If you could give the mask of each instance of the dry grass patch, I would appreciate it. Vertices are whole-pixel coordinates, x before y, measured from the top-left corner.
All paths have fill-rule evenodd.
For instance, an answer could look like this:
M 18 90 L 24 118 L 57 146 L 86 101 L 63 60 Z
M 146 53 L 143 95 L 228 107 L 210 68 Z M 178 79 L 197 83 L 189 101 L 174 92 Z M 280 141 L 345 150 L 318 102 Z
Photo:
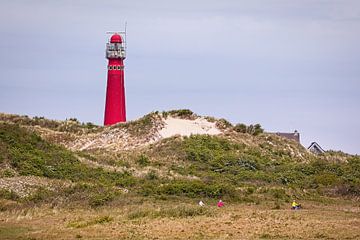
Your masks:
M 10 211 L 0 212 L 0 239 L 74 239 L 78 238 L 87 239 L 208 239 L 360 239 L 360 211 L 358 203 L 342 200 L 324 205 L 311 202 L 305 202 L 306 210 L 294 211 L 290 210 L 288 205 L 283 205 L 277 210 L 272 210 L 266 205 L 227 204 L 221 209 L 211 206 L 204 208 L 189 204 L 183 204 L 167 202 L 126 205 L 122 207 L 105 207 L 96 210 L 84 209 L 71 210 L 43 208 L 32 209 L 25 211 Z

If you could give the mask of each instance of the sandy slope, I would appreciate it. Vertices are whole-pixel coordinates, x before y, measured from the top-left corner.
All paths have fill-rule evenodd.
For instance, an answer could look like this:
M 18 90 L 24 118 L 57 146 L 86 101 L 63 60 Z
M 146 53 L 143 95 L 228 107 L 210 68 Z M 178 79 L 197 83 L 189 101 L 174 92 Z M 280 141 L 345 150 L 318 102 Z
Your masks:
M 203 134 L 216 135 L 221 133 L 221 131 L 216 127 L 214 123 L 208 121 L 204 118 L 198 118 L 194 120 L 181 119 L 177 118 L 169 117 L 168 118 L 164 120 L 165 124 L 164 128 L 163 128 L 159 131 L 159 135 L 163 138 L 167 138 L 176 135 L 186 136 L 190 136 L 192 134 Z
M 181 119 L 168 116 L 170 117 L 165 118 L 161 117 L 155 124 L 153 129 L 144 135 L 136 136 L 131 135 L 125 128 L 105 128 L 102 132 L 85 134 L 76 136 L 73 140 L 62 142 L 61 143 L 72 150 L 76 150 L 105 149 L 113 151 L 119 151 L 132 149 L 148 145 L 149 144 L 154 143 L 162 139 L 171 137 L 176 135 L 189 136 L 192 134 L 204 134 L 215 135 L 223 133 L 216 127 L 216 122 L 210 122 L 203 117 L 199 117 L 193 120 Z

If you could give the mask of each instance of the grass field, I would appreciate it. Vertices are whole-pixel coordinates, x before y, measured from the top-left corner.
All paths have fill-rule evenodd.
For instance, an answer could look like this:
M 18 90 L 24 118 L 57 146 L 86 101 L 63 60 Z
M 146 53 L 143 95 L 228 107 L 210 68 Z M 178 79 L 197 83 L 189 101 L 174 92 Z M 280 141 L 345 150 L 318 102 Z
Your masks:
M 304 202 L 304 209 L 296 211 L 289 210 L 289 205 L 282 205 L 277 209 L 269 202 L 258 205 L 236 204 L 227 204 L 222 208 L 215 207 L 215 202 L 211 202 L 211 206 L 199 207 L 190 200 L 183 202 L 175 202 L 172 206 L 170 201 L 152 203 L 148 202 L 129 204 L 123 206 L 113 207 L 108 206 L 98 209 L 90 209 L 86 208 L 73 210 L 46 207 L 22 209 L 0 212 L 0 239 L 85 239 L 360 239 L 360 206 L 358 201 L 348 201 L 336 199 L 326 203 Z
M 187 137 L 174 136 L 160 140 L 152 144 L 145 144 L 161 124 L 159 115 L 154 113 L 136 121 L 109 128 L 95 127 L 90 124 L 81 124 L 73 120 L 63 122 L 49 121 L 45 119 L 0 115 L 0 240 L 11 239 L 33 240 L 38 239 L 257 239 L 360 239 L 360 156 L 331 151 L 318 155 L 312 154 L 299 144 L 269 133 L 247 133 L 240 124 L 237 129 L 222 121 L 226 129 L 219 136 L 195 135 Z M 295 211 L 289 210 L 292 199 L 299 200 L 305 209 Z M 71 146 L 84 146 L 96 142 L 97 149 L 80 150 Z M 216 208 L 216 202 L 220 197 L 225 201 L 225 208 Z M 121 145 L 124 139 L 131 139 L 130 150 Z M 188 118 L 189 111 L 176 111 L 177 115 Z M 205 201 L 206 207 L 199 207 L 197 203 L 201 199 Z

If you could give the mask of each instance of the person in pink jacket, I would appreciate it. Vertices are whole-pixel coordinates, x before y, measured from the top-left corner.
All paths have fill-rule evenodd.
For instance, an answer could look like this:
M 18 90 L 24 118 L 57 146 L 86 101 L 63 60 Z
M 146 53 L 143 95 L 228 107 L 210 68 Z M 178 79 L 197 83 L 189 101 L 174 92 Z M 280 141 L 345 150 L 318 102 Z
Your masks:
M 220 199 L 217 204 L 217 208 L 218 206 L 219 208 L 224 206 L 224 204 L 222 200 Z

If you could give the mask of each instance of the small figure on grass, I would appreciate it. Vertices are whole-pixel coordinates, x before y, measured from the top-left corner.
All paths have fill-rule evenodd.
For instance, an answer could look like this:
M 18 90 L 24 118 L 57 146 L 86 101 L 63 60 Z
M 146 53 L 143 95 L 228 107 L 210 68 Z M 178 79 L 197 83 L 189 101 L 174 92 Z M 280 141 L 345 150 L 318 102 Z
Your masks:
M 201 207 L 205 206 L 204 202 L 201 200 L 199 202 L 199 206 Z
M 301 204 L 297 203 L 294 199 L 291 205 L 291 209 L 293 210 L 297 210 L 301 209 Z
M 218 207 L 220 208 L 224 206 L 224 204 L 222 200 L 220 199 L 217 204 L 217 208 Z

